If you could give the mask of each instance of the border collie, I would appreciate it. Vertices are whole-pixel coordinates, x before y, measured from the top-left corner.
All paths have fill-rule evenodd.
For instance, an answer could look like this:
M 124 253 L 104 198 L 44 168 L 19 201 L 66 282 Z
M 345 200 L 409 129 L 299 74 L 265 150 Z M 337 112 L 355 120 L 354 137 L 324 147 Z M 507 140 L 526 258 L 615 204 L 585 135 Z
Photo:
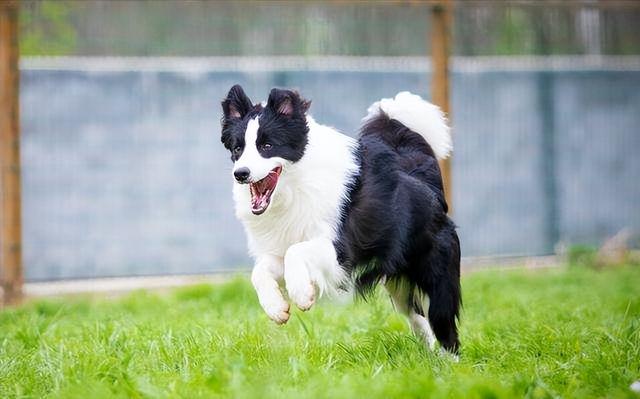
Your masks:
M 370 106 L 357 140 L 316 122 L 308 113 L 310 103 L 293 90 L 272 89 L 265 104 L 253 104 L 239 85 L 234 85 L 222 103 L 223 112 L 221 141 L 230 152 L 233 165 L 235 211 L 246 232 L 250 252 L 255 261 L 251 278 L 262 308 L 275 323 L 286 323 L 290 315 L 289 303 L 280 287 L 285 287 L 289 300 L 302 310 L 309 310 L 321 294 L 353 288 L 364 296 L 379 283 L 384 284 L 396 310 L 407 316 L 415 334 L 432 349 L 437 341 L 451 353 L 458 353 L 459 343 L 456 322 L 461 304 L 460 277 L 460 247 L 454 224 L 448 217 L 441 175 L 437 159 L 447 157 L 453 147 L 445 117 L 439 108 L 408 92 L 402 92 L 392 99 L 383 99 Z

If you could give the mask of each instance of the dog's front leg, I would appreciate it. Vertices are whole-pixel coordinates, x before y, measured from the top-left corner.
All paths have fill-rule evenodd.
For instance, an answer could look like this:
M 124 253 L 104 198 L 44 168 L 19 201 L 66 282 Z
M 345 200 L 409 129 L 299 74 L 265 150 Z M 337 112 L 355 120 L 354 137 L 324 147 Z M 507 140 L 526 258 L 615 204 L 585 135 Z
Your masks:
M 344 281 L 344 270 L 338 265 L 335 249 L 331 240 L 322 238 L 312 240 L 301 242 L 293 245 L 287 250 L 284 260 L 284 276 L 286 288 L 290 299 L 302 310 L 308 310 L 315 303 L 317 294 L 327 290 L 333 290 Z
M 271 319 L 278 324 L 282 324 L 287 322 L 289 318 L 289 304 L 284 298 L 279 286 L 278 281 L 282 281 L 284 270 L 283 258 L 271 255 L 261 255 L 257 260 L 252 272 L 251 279 L 253 285 L 257 293 L 259 301 L 264 310 Z

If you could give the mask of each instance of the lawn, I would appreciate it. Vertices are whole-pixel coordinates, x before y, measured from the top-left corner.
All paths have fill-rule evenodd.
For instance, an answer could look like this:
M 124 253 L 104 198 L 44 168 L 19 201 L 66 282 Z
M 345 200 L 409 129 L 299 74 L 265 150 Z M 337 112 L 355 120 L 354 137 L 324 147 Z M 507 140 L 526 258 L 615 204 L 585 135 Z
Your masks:
M 100 398 L 229 397 L 245 398 L 284 397 L 368 398 L 413 397 L 636 397 L 628 386 L 640 377 L 640 267 L 622 267 L 598 271 L 585 268 L 565 268 L 537 271 L 481 271 L 463 277 L 464 309 L 461 320 L 462 351 L 459 363 L 425 350 L 411 334 L 403 318 L 395 313 L 382 290 L 367 302 L 334 303 L 323 300 L 306 314 L 295 310 L 288 324 L 277 327 L 263 314 L 246 277 L 242 276 L 223 285 L 189 287 L 162 294 L 136 292 L 120 299 L 70 298 L 40 301 L 0 312 L 0 397 Z

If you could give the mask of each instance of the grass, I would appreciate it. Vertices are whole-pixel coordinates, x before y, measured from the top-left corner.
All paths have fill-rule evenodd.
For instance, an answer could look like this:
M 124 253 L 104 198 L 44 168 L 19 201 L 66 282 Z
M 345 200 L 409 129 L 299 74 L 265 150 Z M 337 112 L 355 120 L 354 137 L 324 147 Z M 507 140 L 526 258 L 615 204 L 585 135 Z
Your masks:
M 598 271 L 582 268 L 563 268 L 541 271 L 491 271 L 474 273 L 463 277 L 464 307 L 461 328 L 462 352 L 459 364 L 425 350 L 412 336 L 403 318 L 394 313 L 382 291 L 367 303 L 321 303 L 305 314 L 296 310 L 287 326 L 275 326 L 263 314 L 245 277 L 241 277 L 224 285 L 188 287 L 161 296 L 141 291 L 116 300 L 70 298 L 40 301 L 0 312 L 0 397 L 71 398 L 119 397 L 123 398 L 310 397 L 342 398 L 439 397 L 489 398 L 512 397 L 635 397 L 628 386 L 640 377 L 640 267 L 622 267 Z

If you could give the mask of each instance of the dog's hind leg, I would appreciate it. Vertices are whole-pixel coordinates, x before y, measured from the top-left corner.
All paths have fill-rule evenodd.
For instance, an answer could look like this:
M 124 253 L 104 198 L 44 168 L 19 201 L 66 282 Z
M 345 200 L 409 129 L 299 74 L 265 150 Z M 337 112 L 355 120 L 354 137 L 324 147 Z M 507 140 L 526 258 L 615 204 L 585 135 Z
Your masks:
M 458 353 L 460 343 L 456 324 L 461 304 L 460 273 L 460 254 L 458 238 L 453 231 L 443 231 L 437 241 L 438 245 L 432 249 L 424 259 L 425 264 L 420 268 L 421 276 L 417 280 L 420 289 L 428 295 L 429 301 L 428 320 L 438 340 L 444 349 L 454 354 Z
M 395 309 L 400 313 L 404 314 L 408 319 L 413 332 L 418 338 L 422 339 L 429 349 L 434 349 L 436 341 L 436 337 L 424 315 L 423 308 L 424 295 L 418 291 L 415 286 L 403 278 L 395 278 L 387 281 L 385 285 Z

